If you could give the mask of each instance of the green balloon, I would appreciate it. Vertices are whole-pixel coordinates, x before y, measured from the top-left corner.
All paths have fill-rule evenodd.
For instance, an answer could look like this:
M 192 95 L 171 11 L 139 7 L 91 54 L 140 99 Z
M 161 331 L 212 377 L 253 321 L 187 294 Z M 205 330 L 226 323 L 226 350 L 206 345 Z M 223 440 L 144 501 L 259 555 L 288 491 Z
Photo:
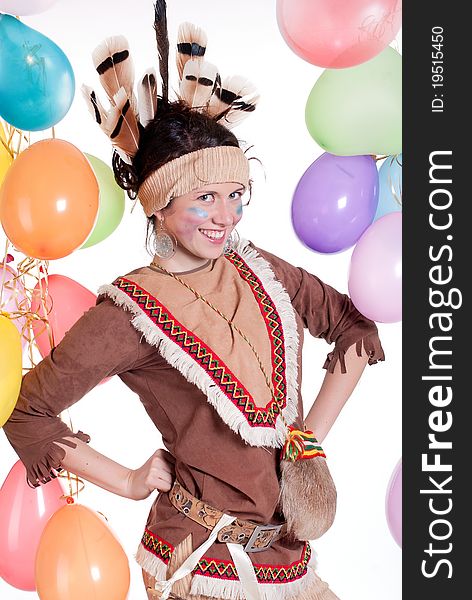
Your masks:
M 119 187 L 116 182 L 111 168 L 102 160 L 86 153 L 84 153 L 91 164 L 99 185 L 100 195 L 99 211 L 95 227 L 81 248 L 88 248 L 102 241 L 110 235 L 118 226 L 123 216 L 125 208 L 125 197 L 124 190 Z
M 325 70 L 314 85 L 307 100 L 305 116 L 309 133 L 324 150 L 335 155 L 394 155 L 402 153 L 402 59 L 400 53 L 388 46 L 376 57 L 364 63 L 350 68 Z

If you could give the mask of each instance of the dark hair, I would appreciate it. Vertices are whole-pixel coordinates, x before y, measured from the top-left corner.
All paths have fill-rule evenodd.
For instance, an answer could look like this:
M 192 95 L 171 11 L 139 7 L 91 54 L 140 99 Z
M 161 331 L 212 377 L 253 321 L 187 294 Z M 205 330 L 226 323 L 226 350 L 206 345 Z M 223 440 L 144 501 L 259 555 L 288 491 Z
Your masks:
M 183 101 L 168 102 L 159 97 L 155 118 L 144 128 L 140 125 L 140 133 L 139 148 L 130 165 L 124 162 L 116 152 L 114 152 L 112 162 L 115 179 L 119 186 L 126 190 L 130 199 L 135 199 L 140 186 L 151 173 L 168 162 L 181 156 L 207 147 L 226 146 L 234 146 L 239 147 L 238 139 L 231 131 L 207 115 L 192 109 Z M 148 217 L 148 223 L 146 239 L 147 248 L 150 236 L 154 230 L 155 215 Z

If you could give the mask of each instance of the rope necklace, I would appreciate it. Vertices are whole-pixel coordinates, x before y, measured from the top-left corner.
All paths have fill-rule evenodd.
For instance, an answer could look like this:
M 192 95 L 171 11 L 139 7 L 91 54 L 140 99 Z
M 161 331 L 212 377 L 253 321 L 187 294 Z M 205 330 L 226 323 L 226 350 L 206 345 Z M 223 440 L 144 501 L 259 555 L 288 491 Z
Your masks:
M 201 300 L 225 320 L 233 330 L 237 332 L 249 346 L 257 361 L 271 395 L 278 408 L 280 417 L 286 430 L 286 440 L 281 452 L 281 458 L 290 462 L 294 462 L 301 459 L 306 459 L 318 457 L 318 456 L 326 458 L 323 450 L 312 431 L 307 430 L 303 431 L 289 425 L 285 419 L 282 412 L 282 408 L 275 393 L 272 382 L 266 372 L 259 354 L 250 340 L 238 326 L 215 306 L 181 278 L 153 261 L 152 264 L 179 282 L 190 291 L 194 294 L 197 299 Z M 276 418 L 271 407 L 270 412 L 273 418 Z
M 258 353 L 253 344 L 241 329 L 219 309 L 181 278 L 153 261 L 152 264 L 179 282 L 190 291 L 194 294 L 196 298 L 202 301 L 225 320 L 233 330 L 237 332 L 248 345 L 252 351 L 257 361 L 271 395 L 278 408 L 281 419 L 285 427 L 289 430 L 289 426 L 286 421 L 282 413 L 282 409 L 276 396 L 271 379 L 268 376 Z M 271 408 L 271 413 L 274 418 L 274 415 Z

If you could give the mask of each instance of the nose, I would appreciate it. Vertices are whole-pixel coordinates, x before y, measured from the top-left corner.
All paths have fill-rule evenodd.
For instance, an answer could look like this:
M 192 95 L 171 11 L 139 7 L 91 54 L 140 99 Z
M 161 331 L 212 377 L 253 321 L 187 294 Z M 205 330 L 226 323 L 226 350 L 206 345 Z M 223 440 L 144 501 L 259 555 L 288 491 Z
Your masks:
M 215 210 L 213 218 L 214 223 L 220 226 L 225 227 L 233 224 L 235 215 L 230 205 L 229 205 L 219 198 L 220 201 L 216 203 Z

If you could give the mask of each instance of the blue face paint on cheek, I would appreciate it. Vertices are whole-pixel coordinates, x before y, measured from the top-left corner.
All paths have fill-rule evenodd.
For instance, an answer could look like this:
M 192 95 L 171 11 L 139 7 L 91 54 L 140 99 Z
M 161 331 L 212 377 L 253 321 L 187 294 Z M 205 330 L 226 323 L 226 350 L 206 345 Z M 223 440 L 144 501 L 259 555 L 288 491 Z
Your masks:
M 236 214 L 239 216 L 241 216 L 243 211 L 243 207 L 242 204 L 239 204 L 236 209 Z
M 187 209 L 188 211 L 189 212 L 199 217 L 199 218 L 206 219 L 208 218 L 208 214 L 205 210 L 198 207 L 191 207 Z

